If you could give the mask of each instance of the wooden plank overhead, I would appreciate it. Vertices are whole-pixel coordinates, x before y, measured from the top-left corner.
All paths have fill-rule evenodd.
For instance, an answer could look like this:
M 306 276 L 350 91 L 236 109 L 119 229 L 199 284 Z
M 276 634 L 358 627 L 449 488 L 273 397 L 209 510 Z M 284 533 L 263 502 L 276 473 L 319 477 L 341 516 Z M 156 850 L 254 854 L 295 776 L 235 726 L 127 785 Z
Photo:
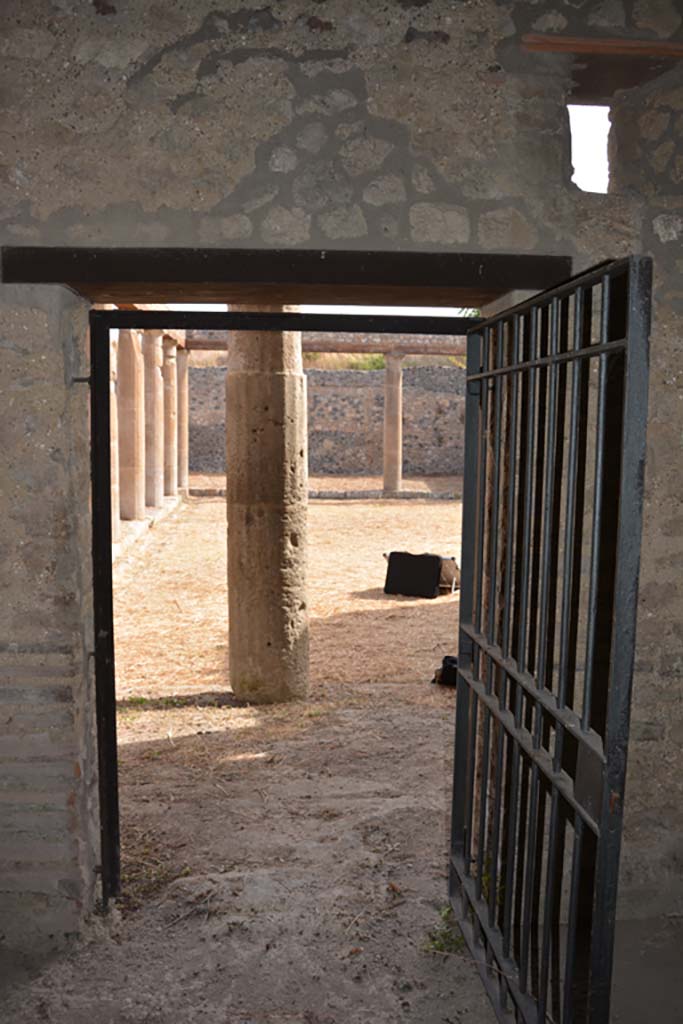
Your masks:
M 97 303 L 223 302 L 248 305 L 314 304 L 319 303 L 481 307 L 514 289 L 544 290 L 571 275 L 571 258 L 562 256 L 439 252 L 375 252 L 287 250 L 234 250 L 171 248 L 153 249 L 6 247 L 0 250 L 0 279 L 7 283 L 63 284 Z

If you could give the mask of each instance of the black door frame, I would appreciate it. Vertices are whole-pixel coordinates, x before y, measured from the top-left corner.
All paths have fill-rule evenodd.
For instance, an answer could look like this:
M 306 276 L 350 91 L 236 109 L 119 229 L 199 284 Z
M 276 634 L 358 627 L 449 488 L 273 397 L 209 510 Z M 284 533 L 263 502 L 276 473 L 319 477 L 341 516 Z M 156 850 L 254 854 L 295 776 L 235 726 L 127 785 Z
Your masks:
M 155 330 L 252 331 L 284 331 L 408 335 L 462 336 L 481 319 L 467 317 L 277 313 L 242 313 L 172 310 L 150 311 L 136 310 L 92 310 L 90 314 L 92 539 L 94 606 L 94 641 L 99 784 L 102 901 L 105 907 L 110 898 L 120 896 L 120 835 L 116 720 L 115 665 L 113 613 L 110 435 L 110 330 L 115 329 Z

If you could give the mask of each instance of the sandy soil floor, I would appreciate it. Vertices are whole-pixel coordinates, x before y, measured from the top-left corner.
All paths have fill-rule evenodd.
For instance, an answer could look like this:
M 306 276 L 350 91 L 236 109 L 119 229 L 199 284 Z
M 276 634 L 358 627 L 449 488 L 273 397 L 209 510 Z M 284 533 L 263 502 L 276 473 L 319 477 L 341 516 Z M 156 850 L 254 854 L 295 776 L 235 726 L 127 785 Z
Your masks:
M 225 505 L 221 499 L 192 499 L 154 528 L 116 566 L 116 610 L 124 893 L 118 923 L 110 934 L 95 927 L 92 937 L 7 997 L 0 1018 L 13 1024 L 186 1024 L 393 1024 L 407 1020 L 422 1024 L 488 1023 L 494 1020 L 474 967 L 450 921 L 445 917 L 447 824 L 453 694 L 430 686 L 429 679 L 445 653 L 454 653 L 458 595 L 425 601 L 383 596 L 384 552 L 396 548 L 452 554 L 459 548 L 459 506 L 442 502 L 315 502 L 310 509 L 311 654 L 312 694 L 307 704 L 262 708 L 239 706 L 226 687 Z
M 314 492 L 373 492 L 382 491 L 383 479 L 379 476 L 309 476 L 309 491 Z M 462 494 L 462 476 L 429 476 L 429 477 L 403 478 L 402 491 L 412 493 L 422 493 L 426 495 L 453 495 L 460 498 Z M 225 473 L 191 473 L 189 483 L 191 489 L 198 488 L 204 490 L 225 488 Z

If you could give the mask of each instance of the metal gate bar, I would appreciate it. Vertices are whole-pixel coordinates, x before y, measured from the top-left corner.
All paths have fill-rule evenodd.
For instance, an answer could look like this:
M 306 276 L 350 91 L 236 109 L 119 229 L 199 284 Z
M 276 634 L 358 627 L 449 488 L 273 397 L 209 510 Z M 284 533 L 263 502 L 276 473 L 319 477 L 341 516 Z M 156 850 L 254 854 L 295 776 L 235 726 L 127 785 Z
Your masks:
M 643 257 L 607 263 L 477 326 L 468 336 L 466 434 L 460 632 L 450 878 L 451 901 L 500 1020 L 604 1024 L 608 1015 L 634 646 L 644 467 L 651 262 Z

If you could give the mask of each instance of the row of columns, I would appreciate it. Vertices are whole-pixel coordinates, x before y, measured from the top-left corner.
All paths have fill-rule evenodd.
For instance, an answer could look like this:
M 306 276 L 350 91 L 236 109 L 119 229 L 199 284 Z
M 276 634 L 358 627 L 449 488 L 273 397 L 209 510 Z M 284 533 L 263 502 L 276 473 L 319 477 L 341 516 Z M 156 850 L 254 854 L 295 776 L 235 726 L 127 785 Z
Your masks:
M 122 330 L 111 344 L 110 360 L 111 372 L 110 395 L 112 538 L 116 542 L 120 533 L 120 520 L 145 520 L 146 508 L 157 508 L 163 505 L 164 497 L 187 491 L 189 480 L 188 451 L 189 444 L 188 351 L 178 347 L 177 340 L 157 331 L 142 332 Z

